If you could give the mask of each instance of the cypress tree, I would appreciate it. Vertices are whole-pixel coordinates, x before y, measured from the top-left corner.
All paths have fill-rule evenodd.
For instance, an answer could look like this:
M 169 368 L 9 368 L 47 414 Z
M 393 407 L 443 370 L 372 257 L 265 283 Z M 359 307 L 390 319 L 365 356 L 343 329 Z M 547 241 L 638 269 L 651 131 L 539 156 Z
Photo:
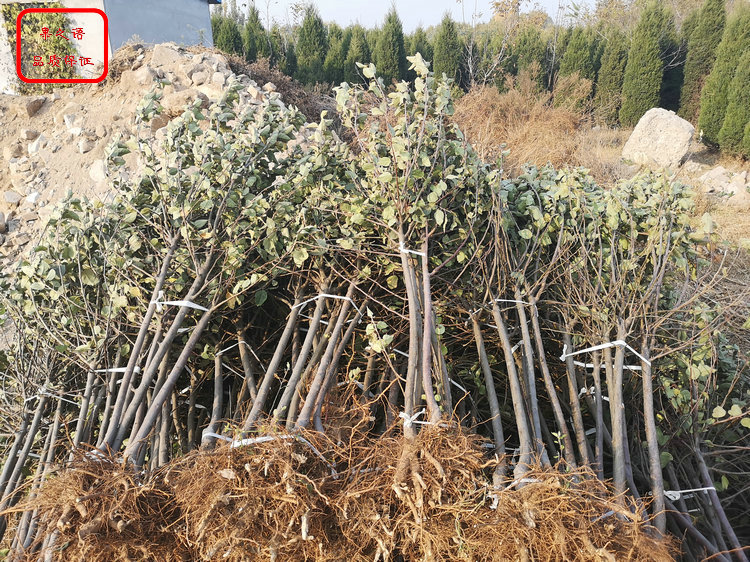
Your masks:
M 527 25 L 520 30 L 512 50 L 512 56 L 516 74 L 530 69 L 533 63 L 539 69 L 536 80 L 540 90 L 544 88 L 547 82 L 546 69 L 546 62 L 547 47 L 546 43 L 542 38 L 540 31 L 536 26 Z
M 661 33 L 659 9 L 657 2 L 651 2 L 644 11 L 632 37 L 623 81 L 622 98 L 622 103 L 619 114 L 621 125 L 626 126 L 634 126 L 647 110 L 659 105 L 663 70 L 663 63 L 660 57 L 659 37 Z
M 370 62 L 371 58 L 370 50 L 366 36 L 365 29 L 358 25 L 353 27 L 352 34 L 347 53 L 344 66 L 344 80 L 353 84 L 363 80 L 355 63 L 366 64 Z
M 345 45 L 344 33 L 339 26 L 332 24 L 329 28 L 328 37 L 329 35 L 329 46 L 324 65 L 325 80 L 330 84 L 340 84 L 344 79 L 344 70 L 346 54 Z
M 628 55 L 627 40 L 624 34 L 619 31 L 613 31 L 607 38 L 602 59 L 594 105 L 597 116 L 609 126 L 617 125 L 619 121 L 618 115 L 621 104 L 623 82 Z
M 728 24 L 718 47 L 716 61 L 701 93 L 701 102 L 698 126 L 703 132 L 703 141 L 709 144 L 717 144 L 719 131 L 722 125 L 727 108 L 729 88 L 740 58 L 745 50 L 750 50 L 750 8 L 743 6 L 737 12 Z
M 305 10 L 305 15 L 300 29 L 296 48 L 297 66 L 296 76 L 299 81 L 305 84 L 311 84 L 324 79 L 324 63 L 327 51 L 327 39 L 326 28 L 315 7 L 310 3 Z
M 406 79 L 407 65 L 402 24 L 393 6 L 387 14 L 383 28 L 379 34 L 373 55 L 378 73 L 387 85 L 394 80 Z
M 593 47 L 589 36 L 583 28 L 578 27 L 573 30 L 564 53 L 560 61 L 559 76 L 566 76 L 578 72 L 581 77 L 589 80 L 593 80 L 595 76 L 594 72 Z
M 297 73 L 297 58 L 294 44 L 289 40 L 287 40 L 285 48 L 279 61 L 279 69 L 288 76 L 295 76 Z
M 743 152 L 743 146 L 748 147 L 745 141 L 746 131 L 750 122 L 750 49 L 746 49 L 739 61 L 733 78 L 730 85 L 728 95 L 728 103 L 723 123 L 718 135 L 720 149 L 730 154 L 741 154 L 750 158 L 750 152 Z
M 418 27 L 410 38 L 409 43 L 408 54 L 412 56 L 417 53 L 420 53 L 425 61 L 432 61 L 434 56 L 433 48 L 428 38 L 426 33 L 422 27 Z
M 724 0 L 705 0 L 700 12 L 696 26 L 689 38 L 687 55 L 684 72 L 684 81 L 680 101 L 680 115 L 693 123 L 697 120 L 700 104 L 700 95 L 705 80 L 712 68 L 715 58 L 717 48 L 722 36 L 726 17 Z
M 676 112 L 679 108 L 682 83 L 683 83 L 684 52 L 679 41 L 673 15 L 671 11 L 659 4 L 656 12 L 662 30 L 659 40 L 660 56 L 662 60 L 664 71 L 660 96 L 660 106 Z
M 406 50 L 408 56 L 414 56 L 417 52 L 421 54 L 424 60 L 431 63 L 433 60 L 433 50 L 431 45 L 423 28 L 419 26 L 415 31 L 406 41 Z M 407 70 L 407 79 L 412 83 L 416 78 L 416 72 L 413 70 Z
M 243 54 L 243 43 L 242 34 L 237 23 L 233 18 L 227 17 L 223 17 L 219 25 L 218 32 L 215 41 L 215 46 L 219 49 L 227 53 L 241 55 Z
M 243 40 L 245 57 L 248 62 L 253 62 L 262 57 L 270 57 L 270 50 L 268 44 L 268 38 L 265 30 L 260 20 L 259 12 L 255 6 L 251 4 L 245 24 L 243 32 Z
M 446 13 L 439 28 L 435 39 L 433 69 L 435 76 L 439 78 L 444 74 L 450 79 L 456 81 L 458 78 L 458 74 L 461 62 L 461 44 L 455 24 L 449 14 Z

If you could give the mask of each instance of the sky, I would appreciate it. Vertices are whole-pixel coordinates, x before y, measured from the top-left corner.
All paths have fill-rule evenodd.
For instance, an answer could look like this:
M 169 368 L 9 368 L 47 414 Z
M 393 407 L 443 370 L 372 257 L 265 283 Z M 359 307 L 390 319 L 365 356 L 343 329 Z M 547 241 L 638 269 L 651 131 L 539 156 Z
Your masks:
M 488 21 L 492 15 L 491 0 L 406 0 L 395 0 L 395 5 L 402 22 L 405 33 L 412 33 L 418 26 L 427 27 L 439 24 L 446 12 L 450 12 L 454 20 L 461 22 L 472 23 L 472 14 L 480 14 L 479 21 Z M 358 22 L 367 28 L 381 25 L 391 4 L 390 0 L 313 0 L 325 22 L 337 22 L 341 27 Z M 268 16 L 281 23 L 294 22 L 291 7 L 296 2 L 292 0 L 255 0 L 255 4 L 261 14 L 262 21 L 266 24 Z M 534 0 L 525 2 L 522 6 L 522 11 L 528 11 L 536 4 L 553 16 L 557 11 L 558 0 Z M 251 0 L 236 0 L 239 8 Z

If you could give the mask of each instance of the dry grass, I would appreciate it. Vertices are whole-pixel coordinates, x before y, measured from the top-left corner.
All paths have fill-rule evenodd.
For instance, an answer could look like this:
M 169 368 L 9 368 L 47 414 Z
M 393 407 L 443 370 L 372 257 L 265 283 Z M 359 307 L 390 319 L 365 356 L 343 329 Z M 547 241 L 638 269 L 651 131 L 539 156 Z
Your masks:
M 232 449 L 226 444 L 214 451 L 193 453 L 142 479 L 109 459 L 80 454 L 66 470 L 48 482 L 34 503 L 48 532 L 60 532 L 56 543 L 67 547 L 52 554 L 54 560 L 288 560 L 292 561 L 453 560 L 489 561 L 510 560 L 672 560 L 672 542 L 654 537 L 646 523 L 588 471 L 534 470 L 525 476 L 533 481 L 519 489 L 512 486 L 497 493 L 495 508 L 487 477 L 498 461 L 487 458 L 476 434 L 434 427 L 423 430 L 414 443 L 406 444 L 392 432 L 375 440 L 355 428 L 342 443 L 313 432 Z M 395 473 L 405 446 L 411 459 L 411 477 L 401 483 Z
M 496 88 L 489 86 L 475 88 L 456 102 L 455 121 L 484 159 L 495 160 L 506 147 L 510 152 L 504 162 L 504 168 L 510 174 L 518 174 L 526 162 L 539 166 L 549 163 L 557 167 L 580 166 L 588 168 L 596 179 L 603 183 L 610 183 L 626 175 L 628 169 L 620 162 L 620 150 L 630 132 L 593 128 L 588 119 L 588 96 L 591 90 L 591 81 L 579 78 L 576 74 L 561 78 L 556 85 L 554 94 L 539 90 L 533 71 L 520 73 L 518 78 L 509 78 L 507 91 L 501 94 Z

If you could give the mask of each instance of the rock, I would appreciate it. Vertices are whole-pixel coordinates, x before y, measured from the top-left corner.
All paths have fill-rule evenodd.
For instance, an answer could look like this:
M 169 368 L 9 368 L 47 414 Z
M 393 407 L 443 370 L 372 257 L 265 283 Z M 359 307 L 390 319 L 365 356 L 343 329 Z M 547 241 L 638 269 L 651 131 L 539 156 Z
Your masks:
M 750 191 L 748 191 L 747 178 L 747 172 L 735 175 L 725 188 L 724 193 L 730 194 L 727 200 L 727 204 L 734 206 L 743 206 L 750 205 Z
M 20 136 L 22 140 L 33 140 L 39 137 L 40 133 L 37 131 L 33 129 L 22 129 L 20 132 Z
M 141 86 L 148 86 L 154 83 L 156 79 L 156 72 L 149 65 L 144 65 L 133 72 L 133 81 L 137 84 Z
M 27 222 L 33 222 L 39 219 L 39 216 L 37 212 L 31 211 L 24 214 L 18 217 L 21 222 L 29 223 Z
M 0 246 L 2 246 L 5 242 L 6 237 L 4 235 L 0 234 Z
M 22 157 L 24 152 L 23 146 L 17 142 L 3 148 L 3 156 L 6 162 L 8 162 L 13 159 Z
M 88 138 L 84 138 L 79 141 L 78 145 L 78 149 L 81 154 L 85 154 L 89 152 L 96 146 L 95 142 Z
M 63 122 L 68 130 L 77 126 L 77 115 L 73 113 L 71 114 L 67 114 L 63 115 Z
M 262 101 L 263 97 L 262 91 L 252 84 L 248 84 L 245 89 L 245 93 L 252 99 L 256 101 Z
M 272 92 L 276 91 L 276 85 L 271 82 L 267 82 L 263 87 L 263 91 L 268 92 Z
M 22 99 L 20 103 L 21 104 L 19 112 L 22 117 L 33 117 L 43 106 L 47 99 L 45 96 L 34 96 Z
M 191 78 L 193 84 L 197 86 L 204 84 L 208 78 L 208 73 L 204 71 L 194 72 Z
M 107 136 L 107 128 L 103 125 L 101 124 L 96 127 L 94 134 L 95 134 L 97 138 L 103 138 Z
M 204 108 L 208 107 L 208 97 L 203 93 L 195 89 L 192 88 L 172 93 L 163 97 L 162 104 L 166 113 L 174 117 L 183 113 L 189 105 L 191 105 L 197 98 L 201 99 L 201 107 Z
M 20 194 L 14 191 L 4 191 L 4 201 L 10 205 L 18 205 L 22 198 Z
M 168 124 L 170 120 L 169 116 L 163 114 L 159 114 L 154 116 L 150 122 L 151 131 L 154 132 L 164 127 Z
M 33 142 L 28 145 L 28 153 L 31 155 L 37 154 L 47 143 L 47 138 L 43 135 L 39 135 Z
M 668 168 L 676 168 L 686 158 L 694 132 L 694 127 L 687 121 L 677 116 L 674 112 L 659 108 L 653 108 L 646 112 L 640 120 L 622 150 L 622 157 L 641 165 Z
M 97 183 L 101 183 L 105 181 L 107 177 L 107 173 L 106 164 L 103 159 L 96 159 L 92 164 L 89 170 L 89 177 Z
M 211 78 L 211 83 L 221 88 L 225 85 L 226 81 L 226 77 L 223 72 L 218 71 L 214 72 Z
M 7 225 L 4 213 L 0 212 L 0 233 L 4 233 L 3 234 L 7 232 Z
M 39 199 L 40 199 L 41 195 L 38 191 L 34 191 L 26 197 L 26 202 L 32 205 L 35 205 Z
M 703 191 L 708 193 L 721 192 L 730 181 L 730 173 L 722 166 L 718 166 L 708 171 L 698 178 L 698 181 L 702 183 Z
M 8 162 L 8 169 L 12 175 L 18 175 L 25 174 L 31 171 L 31 165 L 29 159 L 26 157 L 20 157 L 22 158 L 12 159 Z
M 164 66 L 181 65 L 185 64 L 185 58 L 180 54 L 175 45 L 166 43 L 155 45 L 153 50 L 151 60 L 151 65 L 156 68 Z

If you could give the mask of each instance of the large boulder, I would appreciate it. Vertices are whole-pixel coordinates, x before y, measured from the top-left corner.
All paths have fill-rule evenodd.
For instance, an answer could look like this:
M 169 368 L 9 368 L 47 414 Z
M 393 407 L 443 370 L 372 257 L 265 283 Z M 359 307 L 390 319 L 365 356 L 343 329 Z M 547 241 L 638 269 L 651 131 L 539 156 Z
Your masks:
M 622 153 L 623 158 L 644 166 L 664 168 L 674 168 L 680 165 L 687 157 L 694 132 L 694 127 L 687 121 L 677 116 L 674 112 L 659 108 L 653 108 L 646 112 L 639 121 L 624 147 Z

